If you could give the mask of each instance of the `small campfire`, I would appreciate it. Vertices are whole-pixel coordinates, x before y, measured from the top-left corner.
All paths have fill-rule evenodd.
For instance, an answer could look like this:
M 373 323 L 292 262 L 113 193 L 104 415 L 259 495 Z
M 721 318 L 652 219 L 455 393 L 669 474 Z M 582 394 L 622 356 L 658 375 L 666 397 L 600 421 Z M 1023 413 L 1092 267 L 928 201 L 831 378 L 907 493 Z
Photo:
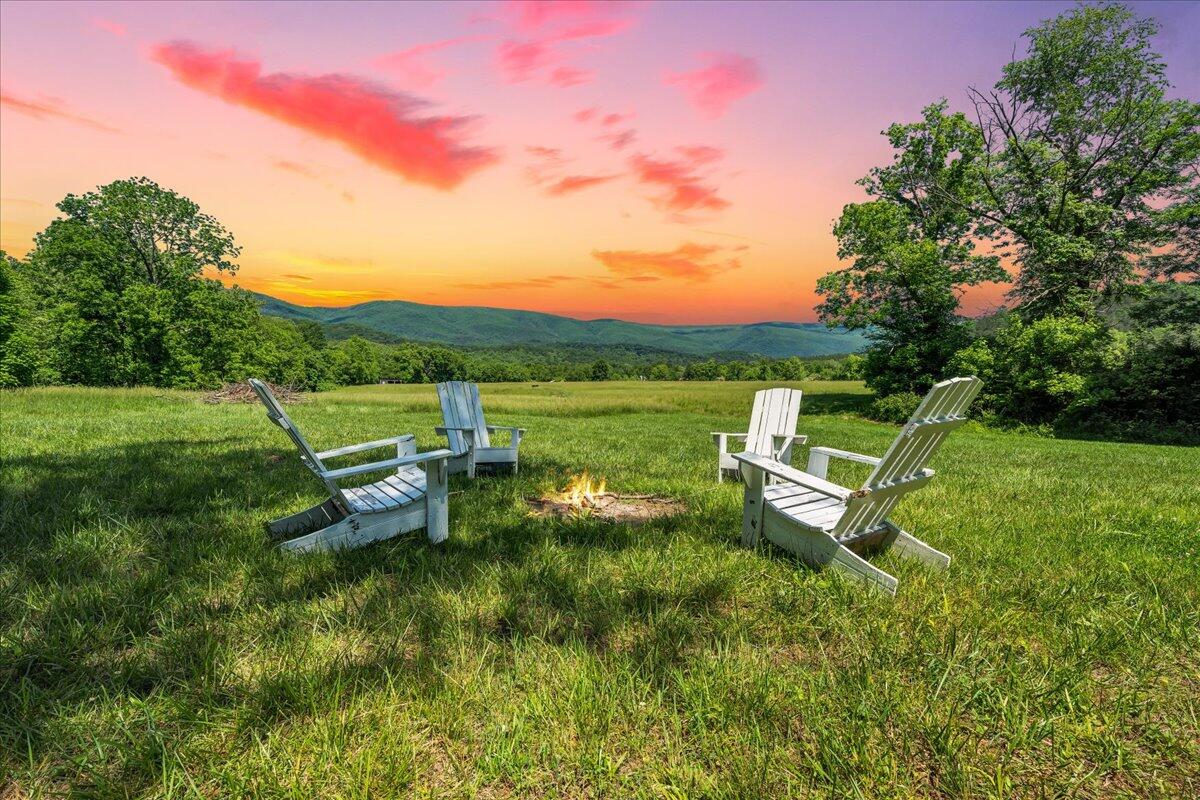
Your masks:
M 648 520 L 680 513 L 686 506 L 678 499 L 653 495 L 631 495 L 614 493 L 607 490 L 606 481 L 602 478 L 596 479 L 586 471 L 570 478 L 564 489 L 549 495 L 525 498 L 532 515 L 539 517 L 597 518 L 605 521 L 637 524 Z

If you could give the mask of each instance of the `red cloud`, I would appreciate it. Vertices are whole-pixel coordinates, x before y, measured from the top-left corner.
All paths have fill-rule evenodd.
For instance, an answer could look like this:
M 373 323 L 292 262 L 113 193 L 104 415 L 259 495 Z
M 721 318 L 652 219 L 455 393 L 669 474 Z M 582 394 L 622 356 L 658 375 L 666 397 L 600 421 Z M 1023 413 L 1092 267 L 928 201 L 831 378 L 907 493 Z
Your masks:
M 496 162 L 498 157 L 492 149 L 466 146 L 461 141 L 471 117 L 418 116 L 429 104 L 410 95 L 391 91 L 357 77 L 341 75 L 306 76 L 281 73 L 263 75 L 259 61 L 236 58 L 232 51 L 206 51 L 187 41 L 156 45 L 151 52 L 152 59 L 166 67 L 181 83 L 235 105 L 249 108 L 304 131 L 341 144 L 364 159 L 413 182 L 445 190 L 456 187 L 471 174 Z
M 95 18 L 91 21 L 94 26 L 111 34 L 123 37 L 127 35 L 127 30 L 126 26 L 120 23 L 106 19 L 100 18 Z
M 741 261 L 736 258 L 721 259 L 717 257 L 723 249 L 719 246 L 685 243 L 672 251 L 592 251 L 592 256 L 616 275 L 633 280 L 644 280 L 655 277 L 676 278 L 694 281 L 704 281 L 719 273 L 741 267 Z
M 763 85 L 761 71 L 755 59 L 732 53 L 709 53 L 704 55 L 708 65 L 695 71 L 668 74 L 663 81 L 667 84 L 679 86 L 692 104 L 707 118 L 721 117 L 733 102 L 752 93 Z
M 598 109 L 594 107 L 589 107 L 576 112 L 572 115 L 577 122 L 586 123 L 592 120 L 598 112 Z
M 17 112 L 31 117 L 38 120 L 59 119 L 76 123 L 97 130 L 109 133 L 120 133 L 120 130 L 88 117 L 71 112 L 65 109 L 62 101 L 51 98 L 44 98 L 40 101 L 20 99 L 10 94 L 0 91 L 0 105 L 6 106 Z
M 716 148 L 695 146 L 676 149 L 685 157 L 681 160 L 665 160 L 652 158 L 641 154 L 632 156 L 629 163 L 635 177 L 640 183 L 661 187 L 663 191 L 650 200 L 661 210 L 670 213 L 676 221 L 685 221 L 689 212 L 701 211 L 718 212 L 728 207 L 730 203 L 718 195 L 715 188 L 704 184 L 702 176 L 697 174 L 697 169 L 722 157 L 724 153 Z
M 421 44 L 405 49 L 386 54 L 374 59 L 373 64 L 394 74 L 407 86 L 423 88 L 433 85 L 447 76 L 448 71 L 425 62 L 427 55 L 453 46 L 487 40 L 491 36 L 477 35 L 459 37 Z
M 569 175 L 562 178 L 547 188 L 546 193 L 552 196 L 560 196 L 585 189 L 611 181 L 619 177 L 618 175 L 598 175 L 594 176 L 580 175 Z

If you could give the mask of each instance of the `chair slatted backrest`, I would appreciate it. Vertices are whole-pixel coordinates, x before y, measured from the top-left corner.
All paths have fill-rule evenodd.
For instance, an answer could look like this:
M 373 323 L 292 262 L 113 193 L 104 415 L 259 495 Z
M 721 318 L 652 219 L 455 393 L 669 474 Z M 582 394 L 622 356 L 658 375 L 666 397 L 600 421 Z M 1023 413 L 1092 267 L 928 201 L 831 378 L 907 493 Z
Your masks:
M 249 383 L 267 410 L 269 418 L 286 432 L 299 451 L 303 463 L 319 477 L 325 466 L 316 453 L 290 419 L 269 387 L 261 381 L 251 378 Z M 321 478 L 334 496 L 339 498 L 340 492 L 335 483 Z
M 478 388 L 474 382 L 450 381 L 436 385 L 442 410 L 445 427 L 468 428 L 474 431 L 474 443 L 477 448 L 490 448 L 490 439 L 486 425 Z M 451 450 L 456 456 L 466 452 L 468 447 L 466 438 L 461 431 L 447 430 L 447 436 Z
M 933 475 L 926 467 L 951 431 L 965 422 L 967 409 L 982 387 L 982 381 L 975 377 L 950 379 L 934 385 L 922 401 L 900 434 L 866 480 L 861 494 L 849 500 L 846 511 L 833 530 L 834 537 L 849 536 L 871 530 L 884 521 L 901 496 L 920 487 Z
M 758 391 L 755 396 L 745 447 L 745 451 L 773 458 L 774 435 L 795 434 L 800 409 L 802 390 L 786 388 L 774 388 Z

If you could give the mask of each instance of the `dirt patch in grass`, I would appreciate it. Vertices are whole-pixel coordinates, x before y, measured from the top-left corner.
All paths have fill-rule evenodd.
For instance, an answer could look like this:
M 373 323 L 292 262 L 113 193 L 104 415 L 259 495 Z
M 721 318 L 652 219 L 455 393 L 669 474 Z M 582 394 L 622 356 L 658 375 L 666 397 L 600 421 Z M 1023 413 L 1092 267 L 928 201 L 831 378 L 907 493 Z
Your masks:
M 246 382 L 235 382 L 226 385 L 203 396 L 203 401 L 208 404 L 241 403 L 256 403 L 260 401 L 251 386 Z M 279 401 L 286 404 L 298 403 L 307 401 L 307 396 L 294 388 L 268 383 L 269 388 Z

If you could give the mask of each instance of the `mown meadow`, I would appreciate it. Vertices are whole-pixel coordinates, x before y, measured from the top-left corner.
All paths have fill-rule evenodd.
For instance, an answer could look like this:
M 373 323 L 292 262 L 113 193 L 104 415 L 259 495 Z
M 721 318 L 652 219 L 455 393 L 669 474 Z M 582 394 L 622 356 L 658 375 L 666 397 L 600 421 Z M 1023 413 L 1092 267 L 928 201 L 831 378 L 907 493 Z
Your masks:
M 756 383 L 614 383 L 484 385 L 489 422 L 526 426 L 519 477 L 452 478 L 450 539 L 432 548 L 419 532 L 348 553 L 293 556 L 272 550 L 262 523 L 320 501 L 321 488 L 258 405 L 204 405 L 199 393 L 149 389 L 24 389 L 0 393 L 0 797 L 896 797 L 1191 797 L 1200 790 L 1200 449 L 1050 439 L 968 425 L 954 433 L 933 463 L 940 477 L 897 508 L 896 522 L 955 559 L 944 574 L 886 553 L 874 558 L 901 581 L 895 600 L 773 550 L 740 549 L 741 488 L 716 482 L 711 430 L 743 430 Z M 413 431 L 422 450 L 439 446 L 437 399 L 432 386 L 369 386 L 317 394 L 288 410 L 318 449 Z M 636 528 L 529 518 L 521 498 L 554 489 L 585 467 L 616 490 L 679 496 L 690 511 Z M 857 382 L 805 383 L 800 430 L 813 443 L 880 455 L 898 429 L 856 416 L 871 395 Z M 830 476 L 844 484 L 863 479 L 866 467 L 838 464 Z

